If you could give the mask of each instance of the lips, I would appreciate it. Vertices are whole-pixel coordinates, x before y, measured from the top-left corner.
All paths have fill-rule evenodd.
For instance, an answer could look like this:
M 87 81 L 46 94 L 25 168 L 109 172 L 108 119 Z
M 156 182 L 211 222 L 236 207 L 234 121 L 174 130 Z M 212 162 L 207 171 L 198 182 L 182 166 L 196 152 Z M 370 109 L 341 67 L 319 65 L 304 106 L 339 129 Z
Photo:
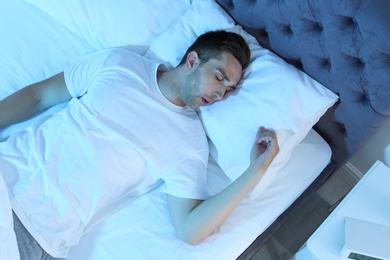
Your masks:
M 205 106 L 206 106 L 210 104 L 210 102 L 209 102 L 204 98 L 202 96 L 201 101 L 202 99 L 202 105 Z

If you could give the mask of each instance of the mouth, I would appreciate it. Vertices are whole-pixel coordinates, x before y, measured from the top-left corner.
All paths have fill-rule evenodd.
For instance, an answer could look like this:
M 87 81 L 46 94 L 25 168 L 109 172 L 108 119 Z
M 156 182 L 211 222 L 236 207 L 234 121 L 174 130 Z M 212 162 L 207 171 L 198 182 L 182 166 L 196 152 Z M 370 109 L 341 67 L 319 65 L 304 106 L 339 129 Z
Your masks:
M 206 100 L 206 99 L 202 97 L 201 99 L 202 101 L 202 105 L 205 106 L 209 105 L 210 103 L 210 102 Z

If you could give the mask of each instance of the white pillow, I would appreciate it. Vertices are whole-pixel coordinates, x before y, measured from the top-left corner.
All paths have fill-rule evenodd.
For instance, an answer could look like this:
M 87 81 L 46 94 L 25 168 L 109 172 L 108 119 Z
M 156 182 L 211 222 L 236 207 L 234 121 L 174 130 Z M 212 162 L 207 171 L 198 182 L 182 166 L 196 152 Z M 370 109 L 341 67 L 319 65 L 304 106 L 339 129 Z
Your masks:
M 250 164 L 249 155 L 257 130 L 259 126 L 271 127 L 276 131 L 280 148 L 280 152 L 274 160 L 262 180 L 251 193 L 251 198 L 255 197 L 271 182 L 272 178 L 287 162 L 293 149 L 306 135 L 326 110 L 336 102 L 337 96 L 301 71 L 288 64 L 271 52 L 261 47 L 255 39 L 238 26 L 234 26 L 225 30 L 241 34 L 247 41 L 252 53 L 251 64 L 246 70 L 240 84 L 241 89 L 229 96 L 226 100 L 216 103 L 211 106 L 201 108 L 201 115 L 207 135 L 212 142 L 211 147 L 211 154 L 231 180 L 235 180 Z M 168 67 L 176 66 L 187 49 L 198 36 L 208 30 L 223 29 L 232 25 L 232 21 L 226 18 L 227 14 L 213 0 L 197 0 L 185 14 L 180 17 L 179 21 L 162 34 L 155 40 L 146 53 L 147 57 L 160 60 L 165 60 Z
M 249 155 L 258 127 L 263 126 L 273 128 L 277 134 L 280 151 L 265 174 L 263 179 L 251 193 L 251 198 L 255 197 L 271 182 L 274 175 L 287 163 L 294 147 L 305 137 L 312 127 L 326 111 L 330 107 L 336 102 L 337 96 L 301 71 L 286 63 L 270 51 L 265 51 L 260 56 L 256 56 L 246 71 L 237 95 L 230 95 L 225 101 L 216 103 L 211 106 L 201 108 L 201 116 L 208 135 L 213 143 L 211 153 L 231 180 L 235 180 L 250 164 Z
M 187 49 L 197 37 L 207 31 L 212 31 L 223 28 L 228 28 L 234 26 L 235 24 L 232 18 L 225 12 L 221 8 L 214 0 L 196 0 L 185 13 L 179 17 L 178 21 L 171 26 L 168 30 L 155 39 L 146 52 L 145 56 L 153 60 L 157 60 L 165 64 L 169 68 L 177 66 L 181 60 Z
M 110 47 L 126 45 L 134 45 L 149 46 L 153 39 L 166 29 L 183 13 L 189 8 L 191 0 L 175 0 L 174 2 L 167 0 L 72 0 L 25 0 L 40 8 L 75 33 L 84 38 L 97 50 Z

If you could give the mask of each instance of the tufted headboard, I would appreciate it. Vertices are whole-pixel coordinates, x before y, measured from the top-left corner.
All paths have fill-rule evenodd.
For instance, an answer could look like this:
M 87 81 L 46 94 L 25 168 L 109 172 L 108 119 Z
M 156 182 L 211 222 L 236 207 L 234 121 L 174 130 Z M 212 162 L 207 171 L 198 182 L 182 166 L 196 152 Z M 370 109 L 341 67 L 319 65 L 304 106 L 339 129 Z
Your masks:
M 292 1 L 278 0 L 218 0 L 219 4 L 240 24 L 249 32 L 254 35 L 262 46 L 271 50 L 286 60 L 299 68 L 339 95 L 340 101 L 327 111 L 314 128 L 330 144 L 332 151 L 332 161 L 320 176 L 316 188 L 333 172 L 341 166 L 358 151 L 360 147 L 368 141 L 390 117 L 390 0 L 296 0 Z

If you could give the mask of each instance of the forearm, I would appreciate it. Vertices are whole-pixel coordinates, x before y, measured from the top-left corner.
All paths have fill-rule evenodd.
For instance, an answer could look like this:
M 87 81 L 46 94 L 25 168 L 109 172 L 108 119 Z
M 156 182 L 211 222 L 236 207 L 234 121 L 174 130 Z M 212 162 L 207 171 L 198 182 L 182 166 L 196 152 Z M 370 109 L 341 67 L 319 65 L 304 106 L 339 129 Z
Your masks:
M 169 210 L 171 214 L 176 231 L 181 238 L 188 243 L 195 245 L 203 240 L 229 216 L 247 194 L 261 179 L 276 155 L 279 151 L 276 135 L 273 130 L 260 127 L 257 134 L 250 154 L 251 162 L 250 166 L 244 173 L 225 189 L 216 195 L 203 201 L 181 198 L 168 195 L 168 202 Z
M 8 126 L 25 120 L 40 112 L 41 111 L 40 104 L 40 100 L 33 89 L 29 86 L 24 88 L 0 101 L 0 129 L 4 128 Z
M 48 79 L 28 86 L 16 92 L 0 101 L 0 129 L 2 129 L 13 124 L 26 120 L 34 116 L 55 105 L 69 100 L 71 97 L 67 90 L 63 76 L 63 72 L 56 75 Z
M 182 239 L 191 244 L 196 245 L 212 233 L 232 212 L 238 205 L 250 190 L 259 182 L 263 175 L 263 171 L 249 167 L 239 178 L 218 194 L 202 202 L 190 211 L 179 225 L 176 229 L 179 235 Z

